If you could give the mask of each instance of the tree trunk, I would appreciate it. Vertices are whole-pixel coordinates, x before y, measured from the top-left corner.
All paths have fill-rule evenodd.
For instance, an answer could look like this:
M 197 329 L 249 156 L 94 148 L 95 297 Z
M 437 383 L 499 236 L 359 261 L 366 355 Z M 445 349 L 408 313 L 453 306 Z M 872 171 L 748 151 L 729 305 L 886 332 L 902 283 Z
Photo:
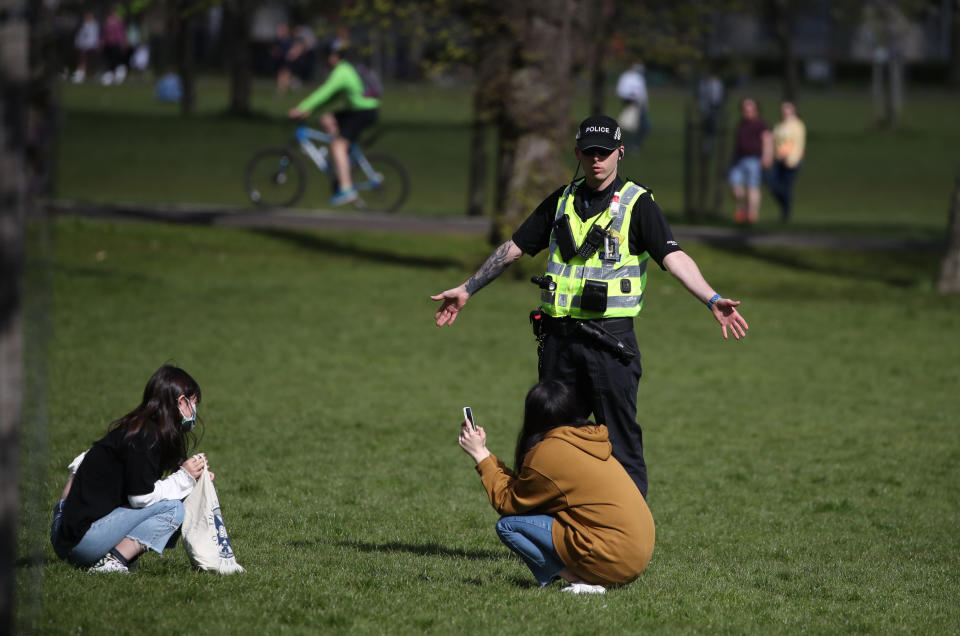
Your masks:
M 947 251 L 943 259 L 938 284 L 938 290 L 944 294 L 955 294 L 960 293 L 960 174 L 958 174 L 950 207 L 948 231 L 948 244 Z
M 889 71 L 888 93 L 886 102 L 887 106 L 887 118 L 888 126 L 895 129 L 899 126 L 901 115 L 904 96 L 905 66 L 904 57 L 898 48 L 893 51 L 888 67 Z
M 233 115 L 246 116 L 250 114 L 251 79 L 252 69 L 250 45 L 250 35 L 251 21 L 250 0 L 230 0 L 225 3 L 224 40 L 225 49 L 228 53 L 228 63 L 230 82 L 230 101 L 228 112 Z
M 486 148 L 486 138 L 492 126 L 502 118 L 503 103 L 501 97 L 506 90 L 505 86 L 511 51 L 504 22 L 499 15 L 491 11 L 491 7 L 477 7 L 468 16 L 480 35 L 477 44 L 476 82 L 474 93 L 469 166 L 467 215 L 472 216 L 482 216 L 486 208 L 488 156 Z
M 14 567 L 18 505 L 19 422 L 21 413 L 23 360 L 21 306 L 23 255 L 23 235 L 27 192 L 26 143 L 27 120 L 25 107 L 28 89 L 30 24 L 27 19 L 28 2 L 24 0 L 0 0 L 0 148 L 0 263 L 3 273 L 0 277 L 0 633 L 11 634 L 14 630 Z
M 610 38 L 615 24 L 615 16 L 616 4 L 611 0 L 604 0 L 601 10 L 592 11 L 595 28 L 590 59 L 590 111 L 592 115 L 605 114 L 606 66 L 606 59 L 609 49 Z
M 772 6 L 774 25 L 774 31 L 780 48 L 782 64 L 783 93 L 782 98 L 792 102 L 797 99 L 799 83 L 797 69 L 797 63 L 792 33 L 793 16 L 790 0 L 775 0 Z
M 196 103 L 196 92 L 195 73 L 196 67 L 195 44 L 196 36 L 195 32 L 196 18 L 193 0 L 181 0 L 174 3 L 178 11 L 176 33 L 176 55 L 178 71 L 181 80 L 183 92 L 180 104 L 181 115 L 190 116 L 194 114 Z
M 488 125 L 488 118 L 485 112 L 482 84 L 478 81 L 474 97 L 474 110 L 471 128 L 471 141 L 469 151 L 469 168 L 467 216 L 482 216 L 485 210 L 488 155 L 486 148 L 486 137 Z
M 535 3 L 522 3 L 500 0 L 501 9 L 511 51 L 503 91 L 499 97 L 502 101 L 502 115 L 498 122 L 500 153 L 499 160 L 497 205 L 492 231 L 492 242 L 498 243 L 510 234 L 545 196 L 569 179 L 573 141 L 569 125 L 572 88 L 571 29 L 578 0 L 546 0 Z
M 960 0 L 953 0 L 951 10 L 951 39 L 950 74 L 949 80 L 952 87 L 956 89 L 960 87 Z

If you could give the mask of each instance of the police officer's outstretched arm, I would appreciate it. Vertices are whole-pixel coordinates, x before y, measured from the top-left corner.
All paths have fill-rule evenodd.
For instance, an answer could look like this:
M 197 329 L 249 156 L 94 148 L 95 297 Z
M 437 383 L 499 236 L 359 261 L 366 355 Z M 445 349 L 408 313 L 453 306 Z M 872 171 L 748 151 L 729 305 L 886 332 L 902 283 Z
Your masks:
M 739 313 L 736 308 L 740 301 L 720 297 L 711 304 L 711 299 L 718 295 L 703 277 L 698 267 L 691 257 L 682 251 L 675 251 L 666 255 L 663 260 L 664 267 L 688 289 L 691 293 L 705 304 L 709 306 L 714 316 L 721 326 L 723 337 L 728 339 L 728 328 L 736 340 L 745 336 L 749 327 L 746 321 Z
M 513 262 L 523 254 L 522 250 L 511 239 L 502 244 L 484 263 L 477 272 L 461 285 L 432 296 L 431 300 L 443 301 L 435 316 L 437 326 L 449 325 L 454 322 L 459 312 L 474 293 L 496 278 Z

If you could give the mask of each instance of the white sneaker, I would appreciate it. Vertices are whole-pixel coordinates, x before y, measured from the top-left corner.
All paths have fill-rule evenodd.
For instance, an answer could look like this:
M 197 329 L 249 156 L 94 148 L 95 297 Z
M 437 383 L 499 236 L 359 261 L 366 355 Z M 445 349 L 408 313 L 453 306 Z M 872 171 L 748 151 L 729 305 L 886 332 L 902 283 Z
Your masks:
M 105 71 L 101 76 L 100 81 L 102 85 L 107 86 L 111 85 L 114 80 L 114 74 L 110 71 Z
M 114 572 L 129 573 L 128 567 L 124 565 L 111 554 L 107 554 L 87 570 L 89 573 L 107 573 Z
M 602 586 L 583 583 L 573 583 L 568 586 L 561 589 L 561 591 L 573 594 L 603 594 L 606 592 L 606 588 Z

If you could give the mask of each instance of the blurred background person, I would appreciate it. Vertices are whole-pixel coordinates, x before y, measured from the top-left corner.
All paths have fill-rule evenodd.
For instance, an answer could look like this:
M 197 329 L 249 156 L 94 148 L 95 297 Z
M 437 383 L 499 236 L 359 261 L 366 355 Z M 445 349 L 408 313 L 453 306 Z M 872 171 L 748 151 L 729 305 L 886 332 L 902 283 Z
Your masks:
M 302 82 L 308 81 L 313 78 L 315 63 L 316 36 L 309 27 L 301 25 L 294 28 L 292 37 L 283 59 L 278 61 L 277 80 L 277 92 L 282 94 L 293 88 L 299 88 Z
M 115 7 L 104 21 L 101 37 L 104 66 L 104 71 L 101 77 L 101 83 L 108 85 L 115 83 L 120 84 L 125 80 L 127 72 L 127 65 L 128 48 L 127 31 L 124 21 L 119 14 L 119 8 Z
M 293 119 L 306 118 L 315 109 L 334 101 L 345 102 L 345 108 L 332 112 L 324 112 L 321 118 L 321 127 L 334 138 L 330 145 L 338 183 L 337 192 L 329 199 L 330 205 L 339 205 L 355 201 L 358 195 L 350 174 L 349 149 L 364 129 L 376 122 L 379 111 L 378 93 L 369 88 L 354 66 L 344 56 L 345 46 L 341 40 L 334 40 L 325 47 L 326 59 L 331 71 L 324 83 L 288 112 Z
M 781 104 L 781 121 L 773 128 L 774 160 L 768 179 L 768 185 L 780 208 L 781 222 L 789 222 L 792 210 L 792 194 L 793 184 L 805 153 L 806 128 L 804 123 L 798 116 L 794 102 L 785 100 Z
M 649 99 L 646 81 L 644 64 L 638 60 L 632 67 L 622 73 L 618 80 L 616 94 L 624 101 L 624 107 L 618 118 L 618 122 L 625 133 L 624 138 L 624 144 L 627 150 L 640 148 L 642 143 L 650 128 L 649 112 Z
M 741 118 L 736 130 L 733 161 L 728 176 L 729 183 L 736 203 L 734 219 L 737 223 L 755 223 L 758 218 L 761 200 L 761 185 L 763 170 L 769 168 L 772 163 L 773 149 L 772 136 L 768 126 L 760 116 L 759 109 L 755 100 L 751 98 L 744 98 L 741 102 Z
M 88 69 L 92 67 L 100 45 L 100 26 L 92 12 L 85 12 L 82 22 L 76 33 L 74 40 L 74 45 L 77 57 L 77 63 L 72 78 L 75 83 L 81 83 L 85 80 Z
M 293 39 L 291 35 L 289 25 L 284 22 L 277 24 L 276 33 L 270 51 L 270 56 L 274 70 L 276 74 L 276 88 L 278 94 L 284 94 L 289 87 L 290 81 L 289 70 L 286 65 L 287 56 L 293 44 Z
M 712 155 L 717 135 L 721 125 L 725 100 L 725 87 L 716 69 L 712 68 L 708 74 L 700 78 L 697 85 L 696 97 L 701 119 L 701 125 L 702 143 L 701 152 L 706 155 Z

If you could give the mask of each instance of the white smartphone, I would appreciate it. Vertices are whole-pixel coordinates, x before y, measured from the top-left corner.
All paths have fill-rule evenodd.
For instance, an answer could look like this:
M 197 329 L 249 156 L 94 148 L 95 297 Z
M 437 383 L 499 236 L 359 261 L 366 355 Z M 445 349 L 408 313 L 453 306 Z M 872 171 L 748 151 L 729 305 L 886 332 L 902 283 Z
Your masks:
M 474 418 L 471 407 L 463 407 L 463 413 L 465 420 L 469 421 L 470 424 L 474 432 L 476 432 L 477 428 L 474 421 Z

